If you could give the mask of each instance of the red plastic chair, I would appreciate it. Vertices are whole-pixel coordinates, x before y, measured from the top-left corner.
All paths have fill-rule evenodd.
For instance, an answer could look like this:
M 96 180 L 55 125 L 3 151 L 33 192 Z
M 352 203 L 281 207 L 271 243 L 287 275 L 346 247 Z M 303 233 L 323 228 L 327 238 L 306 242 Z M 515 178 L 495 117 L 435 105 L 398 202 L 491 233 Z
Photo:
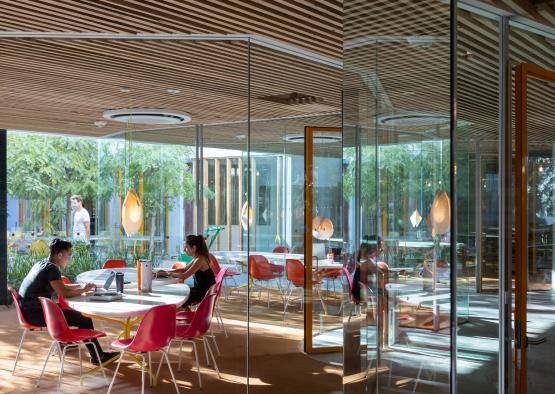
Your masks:
M 58 381 L 58 392 L 60 387 L 64 368 L 65 355 L 67 350 L 77 347 L 79 352 L 80 372 L 80 376 L 82 376 L 82 369 L 81 346 L 84 342 L 93 339 L 97 339 L 106 336 L 106 333 L 90 329 L 70 328 L 59 306 L 49 298 L 39 297 L 45 318 L 47 328 L 49 333 L 53 340 L 51 345 L 40 376 L 37 382 L 37 388 L 43 375 L 48 361 L 54 349 L 57 349 L 61 356 L 60 361 L 60 371 Z M 106 383 L 108 383 L 104 368 L 101 363 L 100 366 Z M 100 360 L 98 350 L 95 345 L 96 358 Z M 62 343 L 66 345 L 62 348 Z
M 211 321 L 218 294 L 217 288 L 218 284 L 214 284 L 210 289 L 204 298 L 200 303 L 191 321 L 190 325 L 178 325 L 176 329 L 176 334 L 173 342 L 178 342 L 180 346 L 178 366 L 178 370 L 181 371 L 181 360 L 182 346 L 184 342 L 188 342 L 192 344 L 195 356 L 199 386 L 202 390 L 202 386 L 197 348 L 194 339 L 202 339 L 204 346 L 208 351 L 214 364 L 215 370 L 219 378 L 220 376 L 218 367 L 209 343 L 207 339 Z
M 289 292 L 285 297 L 284 316 L 286 315 L 289 300 L 295 288 L 301 289 L 302 293 L 300 294 L 304 295 L 305 272 L 305 268 L 302 262 L 296 259 L 286 259 L 285 272 L 286 279 L 288 280 L 289 284 L 288 288 Z M 303 301 L 301 298 L 301 309 L 303 306 Z M 291 288 L 291 284 L 293 285 Z
M 102 269 L 122 268 L 126 268 L 126 262 L 125 260 L 117 259 L 110 259 L 105 261 L 102 267 Z
M 273 280 L 277 280 L 278 289 L 279 289 L 281 294 L 281 284 L 278 279 L 281 277 L 281 273 L 278 273 L 272 269 L 272 265 L 268 261 L 265 256 L 259 255 L 249 255 L 249 274 L 254 283 L 255 280 L 261 282 L 270 282 Z M 270 305 L 270 286 L 268 286 L 267 290 L 268 308 Z M 259 287 L 259 298 L 261 292 Z M 281 266 L 283 273 L 284 268 Z
M 288 247 L 284 246 L 276 246 L 272 251 L 272 253 L 282 253 L 286 254 L 290 252 L 289 251 Z
M 135 336 L 129 339 L 112 341 L 112 347 L 116 348 L 121 350 L 116 369 L 108 390 L 108 394 L 110 393 L 125 353 L 131 353 L 141 358 L 142 376 L 142 386 L 141 393 L 144 393 L 145 367 L 145 354 L 148 353 L 149 368 L 152 368 L 151 357 L 151 352 L 161 351 L 162 355 L 162 360 L 159 365 L 156 376 L 158 376 L 162 362 L 165 359 L 168 365 L 176 391 L 180 394 L 171 365 L 169 361 L 166 348 L 170 343 L 176 332 L 176 305 L 161 305 L 154 307 L 147 312 L 140 324 L 136 332 Z M 152 385 L 152 375 L 150 375 L 150 382 Z
M 35 332 L 35 330 L 41 330 L 47 326 L 36 326 L 27 322 L 21 310 L 20 303 L 20 297 L 17 291 L 11 287 L 8 287 L 8 290 L 11 294 L 16 310 L 19 322 L 23 330 L 19 346 L 14 365 L 12 372 L 12 376 L 15 372 L 16 368 L 26 334 L 30 332 Z

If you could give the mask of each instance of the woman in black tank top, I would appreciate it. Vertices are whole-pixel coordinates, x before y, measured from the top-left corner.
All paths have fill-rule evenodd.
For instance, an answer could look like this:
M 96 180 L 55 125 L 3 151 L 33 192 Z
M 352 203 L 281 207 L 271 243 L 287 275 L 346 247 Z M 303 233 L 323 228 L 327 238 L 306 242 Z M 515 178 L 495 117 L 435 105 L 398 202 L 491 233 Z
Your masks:
M 211 286 L 215 284 L 215 277 L 209 263 L 210 261 L 208 249 L 205 241 L 203 235 L 187 235 L 185 243 L 185 252 L 194 259 L 186 267 L 171 272 L 159 271 L 157 276 L 166 276 L 178 278 L 184 280 L 194 275 L 194 285 L 190 290 L 190 295 L 184 306 L 200 302 L 204 297 Z

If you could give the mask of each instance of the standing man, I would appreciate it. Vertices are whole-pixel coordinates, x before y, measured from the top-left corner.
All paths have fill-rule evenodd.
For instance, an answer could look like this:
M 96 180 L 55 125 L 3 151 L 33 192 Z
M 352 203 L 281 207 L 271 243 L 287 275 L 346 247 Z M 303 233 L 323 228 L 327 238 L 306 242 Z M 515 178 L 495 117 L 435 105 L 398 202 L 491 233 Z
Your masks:
M 88 212 L 83 206 L 83 201 L 81 195 L 73 195 L 70 200 L 71 200 L 71 207 L 74 212 L 73 219 L 73 226 L 72 237 L 74 241 L 81 241 L 85 242 L 88 247 L 90 244 L 90 217 Z

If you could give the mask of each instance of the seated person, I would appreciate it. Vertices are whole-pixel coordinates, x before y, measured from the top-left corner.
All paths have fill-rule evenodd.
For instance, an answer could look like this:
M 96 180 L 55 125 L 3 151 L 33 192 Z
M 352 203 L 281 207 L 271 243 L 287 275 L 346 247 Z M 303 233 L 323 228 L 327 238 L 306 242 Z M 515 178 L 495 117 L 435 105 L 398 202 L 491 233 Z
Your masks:
M 72 246 L 70 242 L 55 238 L 49 244 L 49 255 L 47 259 L 35 263 L 23 281 L 19 290 L 21 310 L 26 320 L 33 325 L 42 326 L 46 325 L 42 307 L 37 297 L 51 298 L 54 293 L 61 297 L 67 298 L 92 294 L 96 286 L 90 282 L 84 285 L 72 284 L 67 285 L 63 283 L 60 270 L 68 265 L 72 255 Z M 97 339 L 92 339 L 87 346 L 93 364 L 98 365 L 106 362 L 119 355 L 119 352 L 104 352 Z M 94 329 L 92 320 L 79 312 L 71 309 L 61 309 L 69 326 L 85 329 Z M 98 350 L 100 360 L 98 360 L 94 347 Z
M 185 243 L 185 250 L 186 254 L 192 257 L 192 260 L 185 268 L 177 269 L 171 272 L 162 271 L 158 271 L 157 276 L 166 277 L 172 277 L 185 280 L 194 274 L 194 285 L 190 290 L 189 298 L 183 306 L 187 306 L 201 301 L 211 286 L 215 284 L 215 277 L 210 265 L 210 259 L 207 245 L 202 235 L 187 235 Z
M 377 263 L 377 258 L 382 257 L 381 238 L 377 236 L 366 237 L 365 240 L 369 241 L 375 240 L 375 243 L 363 242 L 359 249 L 356 266 L 353 278 L 353 283 L 352 292 L 354 297 L 361 301 L 367 301 L 362 299 L 361 298 L 361 286 L 370 289 L 371 282 L 378 277 L 378 284 L 380 290 L 385 286 L 384 273 L 379 271 L 387 271 L 388 267 L 386 263 L 381 261 Z

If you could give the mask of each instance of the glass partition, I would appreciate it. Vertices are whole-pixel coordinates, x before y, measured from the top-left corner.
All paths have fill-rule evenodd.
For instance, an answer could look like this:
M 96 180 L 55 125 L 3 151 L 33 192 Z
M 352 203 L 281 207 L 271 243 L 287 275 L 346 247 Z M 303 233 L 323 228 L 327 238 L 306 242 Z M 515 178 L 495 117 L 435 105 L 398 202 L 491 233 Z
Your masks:
M 345 31 L 347 39 L 344 48 L 345 61 L 344 100 L 344 156 L 351 158 L 343 189 L 351 192 L 348 217 L 353 220 L 347 239 L 352 251 L 350 311 L 344 311 L 344 327 L 349 328 L 350 353 L 345 349 L 344 383 L 348 392 L 359 392 L 361 388 L 373 392 L 394 392 L 403 391 L 445 393 L 450 392 L 451 350 L 451 270 L 457 270 L 456 259 L 451 255 L 450 120 L 450 12 L 448 2 L 430 1 L 415 3 L 378 1 L 365 4 L 346 1 Z

